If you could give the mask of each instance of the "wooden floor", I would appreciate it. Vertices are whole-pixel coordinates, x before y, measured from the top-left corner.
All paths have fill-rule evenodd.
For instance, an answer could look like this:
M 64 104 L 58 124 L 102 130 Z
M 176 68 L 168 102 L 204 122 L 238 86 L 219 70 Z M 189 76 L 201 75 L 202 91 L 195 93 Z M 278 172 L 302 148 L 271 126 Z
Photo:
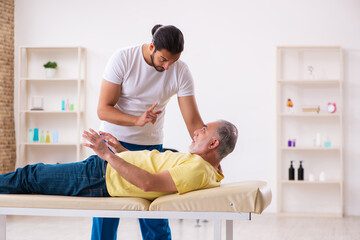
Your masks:
M 288 217 L 279 217 L 275 214 L 263 214 L 261 215 L 253 215 L 253 221 L 234 221 L 234 240 L 250 240 L 254 239 L 259 240 L 355 240 L 360 240 L 360 217 L 328 218 Z M 61 240 L 65 239 L 80 240 L 89 240 L 92 220 L 88 218 L 58 217 L 33 217 L 11 216 L 7 218 L 7 240 Z M 173 240 L 209 240 L 213 239 L 213 230 L 211 221 L 207 222 L 200 219 L 199 226 L 196 225 L 196 220 L 170 220 Z M 121 219 L 118 231 L 118 240 L 141 240 L 139 226 L 137 220 L 133 219 Z

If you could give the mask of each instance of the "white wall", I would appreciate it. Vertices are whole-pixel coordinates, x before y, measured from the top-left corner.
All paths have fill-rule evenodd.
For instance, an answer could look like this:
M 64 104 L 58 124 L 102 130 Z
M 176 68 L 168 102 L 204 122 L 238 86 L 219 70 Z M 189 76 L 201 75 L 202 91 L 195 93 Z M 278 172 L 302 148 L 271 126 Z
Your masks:
M 358 105 L 360 101 L 360 9 L 360 0 L 304 0 L 300 1 L 278 0 L 261 0 L 247 1 L 243 0 L 201 1 L 188 0 L 176 1 L 156 0 L 152 1 L 140 0 L 125 1 L 109 0 L 15 0 L 15 41 L 16 49 L 22 45 L 36 45 L 57 46 L 80 45 L 88 49 L 87 110 L 87 127 L 97 128 L 99 123 L 96 113 L 96 109 L 102 72 L 111 53 L 120 47 L 151 42 L 151 27 L 158 23 L 175 25 L 183 31 L 185 38 L 185 50 L 181 58 L 189 65 L 195 79 L 196 95 L 200 111 L 205 121 L 211 121 L 221 118 L 229 120 L 238 126 L 240 134 L 236 150 L 223 164 L 227 182 L 249 179 L 264 179 L 272 185 L 274 199 L 268 211 L 276 211 L 275 90 L 275 50 L 277 45 L 341 45 L 345 50 L 345 119 L 344 126 L 345 153 L 345 212 L 349 215 L 360 215 L 360 175 L 358 174 L 360 149 L 357 145 L 360 141 L 360 111 Z M 178 109 L 175 98 L 168 104 L 165 129 L 166 135 L 164 145 L 186 151 L 190 140 Z

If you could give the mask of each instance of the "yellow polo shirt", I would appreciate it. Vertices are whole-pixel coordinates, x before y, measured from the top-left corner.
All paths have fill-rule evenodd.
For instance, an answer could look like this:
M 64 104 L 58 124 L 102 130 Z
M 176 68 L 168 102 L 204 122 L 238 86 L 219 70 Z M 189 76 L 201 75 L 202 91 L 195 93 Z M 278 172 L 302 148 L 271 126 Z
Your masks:
M 213 166 L 198 155 L 189 153 L 181 153 L 168 151 L 161 153 L 156 150 L 151 151 L 145 150 L 143 151 L 128 151 L 117 154 L 121 158 L 130 163 L 151 173 L 158 173 L 165 170 L 168 170 L 180 194 L 199 189 L 215 187 L 220 185 L 220 181 L 225 177 L 219 172 L 217 172 Z M 126 180 L 108 163 L 106 173 L 106 185 L 110 196 L 115 196 L 138 197 L 152 200 L 162 195 L 171 194 L 164 192 L 145 192 Z

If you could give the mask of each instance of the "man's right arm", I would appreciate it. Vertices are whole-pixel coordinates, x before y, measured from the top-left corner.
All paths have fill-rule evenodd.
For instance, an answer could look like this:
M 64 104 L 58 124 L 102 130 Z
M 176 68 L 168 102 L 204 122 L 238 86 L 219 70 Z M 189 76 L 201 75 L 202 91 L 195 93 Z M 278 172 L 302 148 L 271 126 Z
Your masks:
M 177 188 L 170 174 L 167 170 L 154 174 L 140 168 L 127 162 L 120 157 L 112 153 L 108 148 L 106 144 L 103 140 L 103 137 L 93 130 L 89 128 L 89 131 L 84 131 L 82 136 L 90 143 L 83 143 L 83 145 L 90 148 L 101 158 L 105 160 L 125 179 L 132 184 L 145 191 L 175 192 L 177 192 Z
M 146 192 L 150 191 L 169 192 L 177 192 L 177 188 L 170 174 L 167 170 L 154 174 L 140 168 L 125 161 L 125 160 L 114 154 L 107 154 L 105 159 L 121 176 L 132 184 L 138 187 Z M 135 154 L 137 152 L 132 152 Z
M 118 109 L 114 107 L 120 97 L 122 89 L 122 85 L 115 84 L 110 82 L 103 79 L 102 81 L 99 100 L 98 104 L 97 113 L 100 120 L 106 121 L 117 125 L 128 126 L 143 126 L 149 122 L 154 123 L 157 119 L 157 115 L 161 113 L 161 111 L 153 111 L 157 105 L 156 103 L 152 106 L 140 116 L 135 116 L 124 113 Z
M 122 86 L 117 84 L 112 83 L 103 79 L 102 81 L 99 100 L 98 104 L 97 113 L 100 120 L 106 121 L 115 124 L 125 126 L 134 126 L 136 122 L 138 117 L 127 114 L 124 113 L 114 107 L 116 104 L 121 94 Z

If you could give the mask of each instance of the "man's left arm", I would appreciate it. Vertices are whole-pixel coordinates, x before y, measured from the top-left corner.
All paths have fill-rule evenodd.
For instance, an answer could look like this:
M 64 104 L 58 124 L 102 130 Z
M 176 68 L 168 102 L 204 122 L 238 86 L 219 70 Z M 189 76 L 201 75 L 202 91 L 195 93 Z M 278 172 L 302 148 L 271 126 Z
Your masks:
M 194 136 L 194 131 L 203 127 L 204 123 L 200 115 L 197 105 L 196 101 L 195 96 L 185 96 L 183 97 L 178 97 L 178 103 L 184 120 L 188 130 L 191 137 L 192 139 Z
M 103 137 L 99 135 L 95 130 L 89 129 L 89 131 L 84 131 L 82 136 L 90 143 L 84 143 L 83 145 L 90 148 L 101 158 L 105 160 L 125 179 L 132 184 L 138 187 L 144 191 L 174 192 L 177 192 L 177 188 L 168 170 L 159 173 L 153 174 L 146 171 L 140 168 L 125 161 L 125 160 L 111 152 L 106 144 L 103 140 Z

